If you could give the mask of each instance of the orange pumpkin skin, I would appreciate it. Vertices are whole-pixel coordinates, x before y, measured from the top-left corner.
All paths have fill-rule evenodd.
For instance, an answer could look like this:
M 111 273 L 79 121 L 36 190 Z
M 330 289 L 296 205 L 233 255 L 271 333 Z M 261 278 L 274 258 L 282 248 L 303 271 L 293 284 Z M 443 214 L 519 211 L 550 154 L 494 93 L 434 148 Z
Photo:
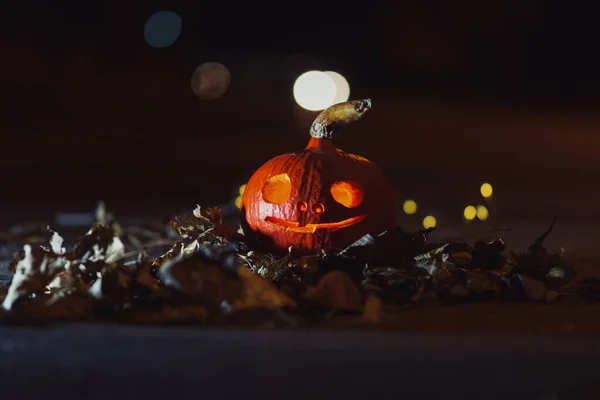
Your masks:
M 284 254 L 291 246 L 293 254 L 314 254 L 322 250 L 328 252 L 342 250 L 368 233 L 375 235 L 397 227 L 397 201 L 393 187 L 382 171 L 374 164 L 365 158 L 345 152 L 337 147 L 331 139 L 312 137 L 304 150 L 278 156 L 266 162 L 253 175 L 247 183 L 241 202 L 242 217 L 242 227 L 247 238 L 252 242 L 276 254 Z

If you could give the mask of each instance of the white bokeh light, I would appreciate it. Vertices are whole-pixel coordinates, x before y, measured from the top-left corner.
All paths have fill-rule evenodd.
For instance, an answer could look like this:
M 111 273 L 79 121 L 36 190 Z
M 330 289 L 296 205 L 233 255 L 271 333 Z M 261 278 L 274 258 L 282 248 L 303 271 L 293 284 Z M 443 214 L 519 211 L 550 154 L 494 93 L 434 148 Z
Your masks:
M 333 104 L 336 104 L 348 101 L 350 94 L 350 88 L 349 84 L 345 78 L 340 74 L 336 72 L 332 71 L 326 71 L 325 73 L 333 80 L 336 87 L 336 96 L 334 100 Z
M 334 104 L 337 94 L 336 85 L 333 79 L 326 73 L 319 71 L 308 71 L 301 75 L 295 82 L 293 89 L 293 94 L 296 101 L 302 108 L 311 111 L 317 111 L 325 109 Z

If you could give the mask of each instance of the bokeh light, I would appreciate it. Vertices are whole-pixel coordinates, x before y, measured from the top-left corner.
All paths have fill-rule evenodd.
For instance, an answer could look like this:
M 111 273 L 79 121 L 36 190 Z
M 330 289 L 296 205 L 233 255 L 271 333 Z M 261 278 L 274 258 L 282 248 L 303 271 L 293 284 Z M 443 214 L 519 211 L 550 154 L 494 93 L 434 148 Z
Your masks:
M 179 15 L 171 11 L 161 11 L 152 15 L 147 21 L 144 28 L 144 37 L 146 42 L 151 46 L 157 48 L 167 47 L 173 44 L 180 35 L 182 27 L 182 21 Z
M 349 84 L 345 78 L 340 74 L 336 72 L 332 71 L 324 71 L 333 81 L 336 87 L 336 95 L 334 100 L 332 104 L 336 104 L 348 101 L 350 94 L 350 88 Z
M 331 106 L 336 98 L 337 91 L 335 83 L 331 77 L 325 73 L 320 71 L 308 71 L 299 76 L 294 84 L 293 91 L 294 98 L 298 105 L 307 110 L 312 111 L 317 111 L 322 110 Z
M 492 185 L 488 183 L 485 183 L 481 185 L 480 190 L 481 195 L 485 198 L 487 198 L 491 197 L 493 193 L 493 189 Z
M 403 210 L 405 213 L 410 215 L 415 213 L 417 210 L 417 204 L 415 201 L 411 200 L 406 200 L 403 205 Z
M 223 64 L 216 62 L 208 62 L 199 66 L 195 71 L 191 79 L 191 86 L 193 91 L 200 99 L 207 100 L 214 100 L 224 95 L 229 88 L 231 79 L 229 70 Z
M 240 195 L 241 196 L 237 196 L 235 200 L 235 206 L 239 209 L 241 208 L 242 196 Z
M 471 205 L 468 205 L 464 210 L 463 214 L 465 219 L 469 221 L 471 221 L 475 219 L 477 215 L 477 211 L 475 207 Z
M 239 188 L 239 195 L 242 196 L 243 196 L 245 190 L 247 185 L 246 184 L 242 184 Z
M 425 229 L 433 228 L 436 227 L 437 223 L 437 222 L 436 218 L 430 215 L 424 218 L 422 224 Z
M 479 219 L 483 221 L 487 220 L 489 216 L 489 212 L 487 208 L 485 206 L 481 205 L 480 205 L 478 206 L 477 207 L 476 214 Z

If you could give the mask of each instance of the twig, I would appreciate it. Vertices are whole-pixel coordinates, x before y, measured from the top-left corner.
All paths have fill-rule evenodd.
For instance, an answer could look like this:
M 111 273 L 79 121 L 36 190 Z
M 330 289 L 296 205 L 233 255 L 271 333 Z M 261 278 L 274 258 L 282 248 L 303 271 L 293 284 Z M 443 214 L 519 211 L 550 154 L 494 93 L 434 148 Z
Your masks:
M 531 247 L 540 247 L 545 239 L 551 232 L 552 231 L 557 219 L 558 218 L 554 217 L 549 228 L 539 237 L 537 238 Z
M 173 245 L 173 241 L 172 241 L 165 239 L 160 239 L 153 242 L 150 242 L 144 245 L 143 248 L 128 252 L 115 259 L 115 261 L 116 261 L 129 257 L 138 255 L 141 252 L 147 249 L 167 245 Z

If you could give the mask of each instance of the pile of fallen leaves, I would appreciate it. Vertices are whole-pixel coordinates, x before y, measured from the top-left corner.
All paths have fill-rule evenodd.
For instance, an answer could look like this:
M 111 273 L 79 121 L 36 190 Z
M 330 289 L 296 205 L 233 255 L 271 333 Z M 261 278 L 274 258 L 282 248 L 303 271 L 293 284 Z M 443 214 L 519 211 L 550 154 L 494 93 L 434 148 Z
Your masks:
M 48 230 L 49 240 L 44 244 L 26 244 L 16 254 L 9 268 L 14 274 L 10 282 L 0 286 L 1 318 L 6 322 L 36 319 L 101 320 L 135 323 L 227 323 L 251 315 L 255 321 L 257 315 L 291 323 L 305 317 L 331 316 L 332 312 L 362 316 L 364 321 L 377 321 L 385 310 L 413 305 L 419 301 L 454 302 L 499 299 L 510 301 L 549 301 L 578 294 L 569 284 L 575 273 L 561 258 L 561 254 L 548 254 L 542 243 L 555 223 L 522 254 L 510 253 L 501 239 L 480 240 L 473 246 L 463 242 L 429 243 L 427 238 L 433 229 L 409 233 L 398 230 L 375 236 L 367 235 L 342 251 L 301 257 L 278 257 L 247 246 L 242 234 L 224 225 L 218 208 L 198 208 L 171 221 L 169 228 L 175 236 L 153 237 L 154 245 L 143 244 L 132 232 L 113 223 L 97 223 L 68 251 L 59 232 Z M 169 251 L 152 254 L 156 244 L 170 246 Z

